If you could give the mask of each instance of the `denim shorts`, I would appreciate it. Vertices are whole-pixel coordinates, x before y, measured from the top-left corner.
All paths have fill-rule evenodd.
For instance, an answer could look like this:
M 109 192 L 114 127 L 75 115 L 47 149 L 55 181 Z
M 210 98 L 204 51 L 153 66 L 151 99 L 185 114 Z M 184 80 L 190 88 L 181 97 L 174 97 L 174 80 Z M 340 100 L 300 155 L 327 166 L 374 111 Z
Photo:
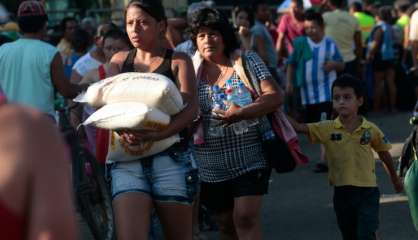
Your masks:
M 124 193 L 131 192 L 140 192 L 149 195 L 154 201 L 168 202 L 172 202 L 184 204 L 191 204 L 193 201 L 197 192 L 199 182 L 198 179 L 198 173 L 190 150 L 180 151 L 169 150 L 162 153 L 149 157 L 134 161 L 124 162 L 116 162 L 108 165 L 108 170 L 110 171 L 112 196 L 113 199 Z

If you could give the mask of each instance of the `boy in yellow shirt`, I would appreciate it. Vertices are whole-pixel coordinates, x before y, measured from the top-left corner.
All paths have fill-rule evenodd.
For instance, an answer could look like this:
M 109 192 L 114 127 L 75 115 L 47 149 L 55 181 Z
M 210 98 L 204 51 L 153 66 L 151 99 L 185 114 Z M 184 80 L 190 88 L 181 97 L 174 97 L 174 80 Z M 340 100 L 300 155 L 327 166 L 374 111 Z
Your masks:
M 373 156 L 372 149 L 377 152 L 394 186 L 396 192 L 403 192 L 403 186 L 395 171 L 389 151 L 391 145 L 377 126 L 358 114 L 358 110 L 364 104 L 364 91 L 361 81 L 349 75 L 343 75 L 336 79 L 332 86 L 333 109 L 339 114 L 335 120 L 306 124 L 297 123 L 293 119 L 289 120 L 297 132 L 307 134 L 312 143 L 320 143 L 324 145 L 329 167 L 329 181 L 334 187 L 334 208 L 337 218 L 338 224 L 344 240 L 369 240 L 376 239 L 376 232 L 378 228 L 379 201 L 380 195 L 377 185 L 375 170 L 375 160 Z

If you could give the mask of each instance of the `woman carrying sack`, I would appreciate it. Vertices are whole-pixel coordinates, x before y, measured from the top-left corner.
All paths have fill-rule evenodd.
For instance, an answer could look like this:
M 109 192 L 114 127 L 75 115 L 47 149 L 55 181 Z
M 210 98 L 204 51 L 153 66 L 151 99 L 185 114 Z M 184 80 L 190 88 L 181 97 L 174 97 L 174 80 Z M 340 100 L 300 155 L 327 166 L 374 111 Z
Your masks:
M 190 151 L 186 148 L 180 150 L 173 148 L 152 156 L 132 161 L 116 161 L 110 164 L 110 170 L 112 181 L 112 187 L 113 205 L 115 214 L 117 238 L 122 240 L 129 239 L 148 239 L 151 215 L 154 206 L 161 222 L 166 239 L 192 240 L 192 204 L 196 190 L 197 180 L 197 172 L 193 167 Z M 147 141 L 158 141 L 177 134 L 187 127 L 195 119 L 198 107 L 197 103 L 195 81 L 191 60 L 183 53 L 174 53 L 164 47 L 163 40 L 167 25 L 163 6 L 159 0 L 132 0 L 126 7 L 125 16 L 126 30 L 134 49 L 128 52 L 120 52 L 114 55 L 111 61 L 113 75 L 123 72 L 152 72 L 164 75 L 175 82 L 181 93 L 186 106 L 181 112 L 172 117 L 170 124 L 162 130 L 128 130 L 119 133 L 123 142 L 129 145 L 137 145 Z

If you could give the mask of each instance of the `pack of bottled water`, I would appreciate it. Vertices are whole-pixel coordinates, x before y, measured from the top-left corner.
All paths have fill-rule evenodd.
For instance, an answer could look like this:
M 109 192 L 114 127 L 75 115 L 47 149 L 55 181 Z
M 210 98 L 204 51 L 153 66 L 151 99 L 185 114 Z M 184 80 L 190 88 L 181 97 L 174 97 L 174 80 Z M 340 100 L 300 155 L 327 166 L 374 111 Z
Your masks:
M 245 107 L 253 102 L 251 92 L 246 88 L 245 84 L 240 80 L 236 86 L 234 86 L 232 80 L 230 79 L 225 82 L 225 87 L 224 92 L 219 86 L 215 85 L 212 88 L 212 92 L 213 110 L 217 109 L 226 110 L 233 104 L 234 104 L 240 107 Z M 242 134 L 248 132 L 248 128 L 254 126 L 258 124 L 257 118 L 252 120 L 244 120 L 230 124 L 235 134 Z M 213 136 L 223 136 L 223 128 L 219 126 L 212 126 L 217 123 L 215 121 L 209 128 L 209 133 Z
M 213 108 L 212 114 L 216 116 L 215 110 L 227 110 L 225 102 L 226 98 L 225 92 L 224 94 L 221 89 L 218 85 L 214 85 L 211 90 L 212 90 L 212 94 L 211 94 L 213 106 L 212 110 Z M 208 129 L 208 134 L 211 136 L 216 137 L 220 137 L 224 136 L 224 130 L 222 125 L 222 121 L 214 119 L 211 119 Z

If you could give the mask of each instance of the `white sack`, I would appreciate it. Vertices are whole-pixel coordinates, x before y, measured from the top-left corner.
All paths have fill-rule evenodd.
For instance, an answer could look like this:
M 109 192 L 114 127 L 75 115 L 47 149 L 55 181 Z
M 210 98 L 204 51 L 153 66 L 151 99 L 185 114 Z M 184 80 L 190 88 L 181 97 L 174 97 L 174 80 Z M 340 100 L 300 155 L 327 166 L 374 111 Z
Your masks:
M 130 145 L 122 140 L 120 136 L 116 132 L 112 131 L 110 136 L 109 143 L 109 149 L 107 157 L 107 162 L 111 162 L 130 161 L 139 159 L 159 153 L 167 149 L 175 143 L 181 141 L 178 134 L 162 140 L 154 142 L 145 142 L 139 145 Z
M 90 85 L 86 92 L 81 94 L 73 100 L 77 102 L 83 102 L 95 107 L 100 107 L 107 104 L 121 102 L 141 102 L 152 108 L 157 108 L 169 115 L 175 115 L 183 109 L 183 101 L 180 93 L 173 81 L 163 75 L 154 73 L 134 73 L 123 73 L 103 80 Z
M 150 108 L 145 104 L 137 102 L 122 102 L 116 103 L 108 104 L 96 111 L 83 122 L 83 125 L 92 125 L 96 127 L 113 130 L 124 129 L 161 129 L 167 126 L 170 122 L 170 116 L 155 108 Z

